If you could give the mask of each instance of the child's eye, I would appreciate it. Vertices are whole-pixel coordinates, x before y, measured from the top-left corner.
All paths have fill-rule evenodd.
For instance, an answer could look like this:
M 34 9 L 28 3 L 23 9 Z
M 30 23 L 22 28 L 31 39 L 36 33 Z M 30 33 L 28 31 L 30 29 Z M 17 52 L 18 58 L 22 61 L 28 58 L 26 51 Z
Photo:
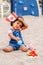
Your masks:
M 18 22 L 17 24 L 19 24 Z

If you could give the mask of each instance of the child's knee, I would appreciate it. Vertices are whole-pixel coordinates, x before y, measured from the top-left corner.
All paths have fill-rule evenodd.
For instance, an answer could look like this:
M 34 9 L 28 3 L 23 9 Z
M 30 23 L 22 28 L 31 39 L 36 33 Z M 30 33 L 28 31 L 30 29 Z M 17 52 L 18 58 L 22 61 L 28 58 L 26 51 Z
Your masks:
M 3 50 L 3 51 L 8 52 L 10 52 L 14 50 L 11 48 L 6 48 L 4 49 Z
M 6 48 L 2 50 L 5 52 L 11 52 L 11 50 Z

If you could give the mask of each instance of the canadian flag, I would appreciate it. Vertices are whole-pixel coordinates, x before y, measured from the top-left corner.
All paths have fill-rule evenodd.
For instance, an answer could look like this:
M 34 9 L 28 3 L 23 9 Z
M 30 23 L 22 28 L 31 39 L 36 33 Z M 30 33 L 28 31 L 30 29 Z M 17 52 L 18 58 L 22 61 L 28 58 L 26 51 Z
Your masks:
M 18 17 L 13 11 L 12 14 L 9 15 L 6 19 L 7 22 L 10 22 L 16 20 L 17 16 Z

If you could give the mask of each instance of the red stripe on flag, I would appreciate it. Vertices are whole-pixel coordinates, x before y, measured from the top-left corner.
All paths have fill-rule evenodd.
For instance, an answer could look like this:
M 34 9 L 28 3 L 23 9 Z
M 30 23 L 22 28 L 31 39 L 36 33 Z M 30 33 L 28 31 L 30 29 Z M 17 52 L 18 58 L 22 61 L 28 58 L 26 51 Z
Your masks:
M 7 22 L 11 22 L 10 21 L 7 17 L 6 20 Z
M 13 11 L 12 15 L 16 18 L 18 17 Z

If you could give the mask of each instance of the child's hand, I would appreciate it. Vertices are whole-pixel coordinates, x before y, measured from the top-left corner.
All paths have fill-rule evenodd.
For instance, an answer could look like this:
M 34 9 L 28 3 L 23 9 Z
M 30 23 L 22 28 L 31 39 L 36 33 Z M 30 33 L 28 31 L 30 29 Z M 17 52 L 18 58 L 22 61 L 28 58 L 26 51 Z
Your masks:
M 17 37 L 17 41 L 21 40 L 19 39 L 21 38 Z

